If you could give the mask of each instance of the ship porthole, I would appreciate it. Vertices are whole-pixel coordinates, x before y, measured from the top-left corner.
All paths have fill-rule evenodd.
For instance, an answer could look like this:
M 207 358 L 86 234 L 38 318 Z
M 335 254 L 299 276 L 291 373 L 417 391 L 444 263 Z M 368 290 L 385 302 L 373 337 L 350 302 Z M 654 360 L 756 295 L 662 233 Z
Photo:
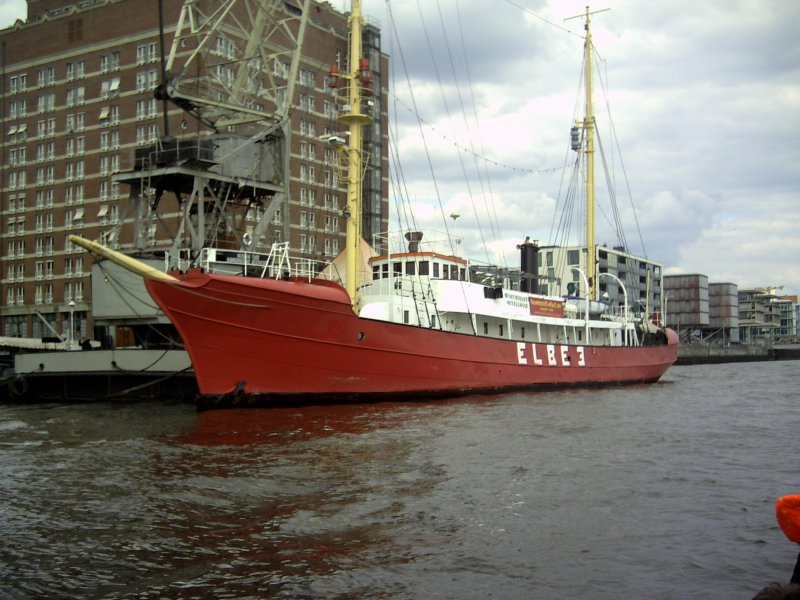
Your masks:
M 359 332 L 357 336 L 357 338 L 360 342 L 361 341 L 365 339 L 365 333 L 363 332 Z

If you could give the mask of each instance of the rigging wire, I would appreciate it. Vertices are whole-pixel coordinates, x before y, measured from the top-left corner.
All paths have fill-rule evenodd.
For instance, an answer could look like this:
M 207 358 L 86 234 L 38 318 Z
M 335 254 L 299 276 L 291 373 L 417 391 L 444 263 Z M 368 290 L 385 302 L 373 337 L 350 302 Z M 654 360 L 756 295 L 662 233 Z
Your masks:
M 455 5 L 456 10 L 461 53 L 467 80 L 467 88 L 470 94 L 470 105 L 472 109 L 472 116 L 478 129 L 478 141 L 480 145 L 480 155 L 484 156 L 486 152 L 479 125 L 480 121 L 477 111 L 477 100 L 475 96 L 473 83 L 470 68 L 470 62 L 467 57 L 465 37 L 459 2 L 456 0 Z M 494 198 L 488 166 L 484 164 L 486 171 L 482 178 L 480 164 L 478 160 L 479 155 L 474 148 L 473 137 L 469 137 L 470 143 L 469 151 L 472 155 L 477 177 L 481 188 L 481 194 L 483 198 Z M 496 238 L 502 236 L 496 210 L 496 204 L 492 201 L 486 207 L 491 209 L 490 216 L 490 224 L 496 225 L 497 229 Z M 487 195 L 483 182 L 484 177 L 486 181 L 486 186 L 489 191 Z M 505 264 L 505 255 L 501 253 L 502 260 Z
M 448 38 L 439 0 L 437 0 L 436 4 L 444 42 L 455 87 L 461 111 L 461 115 L 463 119 L 466 131 L 469 131 L 469 126 L 464 105 L 464 101 L 460 91 L 459 80 L 456 71 L 452 53 L 450 47 L 450 43 Z M 464 162 L 462 153 L 458 153 L 459 161 L 464 177 L 468 195 L 475 217 L 481 239 L 481 242 L 487 257 L 487 263 L 489 260 L 488 247 L 486 243 L 481 225 L 481 220 L 477 208 L 466 166 Z M 451 114 L 446 102 L 446 96 L 440 79 L 440 83 L 439 87 L 447 112 L 449 119 Z M 495 228 L 490 215 L 489 223 L 493 233 Z M 483 195 L 484 201 L 486 198 L 485 193 Z M 472 140 L 472 135 L 467 138 Z M 431 53 L 433 57 L 432 47 L 431 47 Z
M 573 164 L 572 174 L 565 192 L 562 195 L 563 179 L 557 196 L 560 209 L 554 213 L 549 240 L 554 246 L 568 247 L 571 240 L 582 240 L 583 236 L 576 226 L 574 237 L 569 236 L 568 225 L 575 212 L 575 205 L 581 210 L 581 204 L 577 202 L 581 186 L 585 183 L 579 176 L 586 163 L 585 154 L 580 154 Z M 610 218 L 603 204 L 597 202 L 596 207 L 611 230 L 616 233 L 617 243 L 629 251 L 614 183 L 610 171 L 607 155 L 602 142 L 596 119 L 592 126 L 597 134 L 595 138 L 597 151 L 601 158 L 612 214 Z M 579 123 L 578 117 L 586 66 L 584 61 L 581 71 L 574 109 L 574 122 Z M 598 75 L 604 94 L 606 111 L 612 130 L 612 140 L 618 143 L 609 105 L 605 82 L 598 68 Z M 626 172 L 623 163 L 622 167 L 637 229 L 641 241 L 641 232 L 632 200 Z M 598 64 L 603 61 L 594 47 L 594 57 Z M 585 215 L 581 214 L 581 219 L 574 220 L 578 223 L 585 223 Z M 566 257 L 562 256 L 563 265 L 558 266 L 566 267 Z M 618 152 L 612 152 L 612 158 L 616 156 Z M 635 286 L 638 282 L 630 281 Z M 582 139 L 582 144 L 586 142 Z
M 564 166 L 535 169 L 511 165 L 488 157 L 484 148 L 478 151 L 471 147 L 465 146 L 430 123 L 411 107 L 400 99 L 392 90 L 388 90 L 388 94 L 392 96 L 395 104 L 403 107 L 420 122 L 443 139 L 449 142 L 460 151 L 471 155 L 476 159 L 488 164 L 507 170 L 527 174 L 548 174 L 560 172 Z M 489 180 L 488 174 L 484 176 Z M 477 121 L 477 112 L 475 116 Z
M 123 283 L 110 271 L 106 269 L 102 261 L 93 256 L 93 260 L 103 274 L 104 278 L 114 289 L 119 297 L 134 316 L 143 317 L 136 309 L 130 301 L 131 298 L 146 307 L 154 311 L 161 311 L 156 304 L 151 302 L 151 297 L 144 298 L 135 294 L 136 290 L 129 287 Z M 183 347 L 183 340 L 176 340 L 169 336 L 159 329 L 148 323 L 147 328 L 175 347 Z
M 422 130 L 422 122 L 417 118 L 417 125 L 420 130 L 421 138 L 431 175 L 431 180 L 434 187 L 435 195 L 443 220 L 447 238 L 450 244 L 451 252 L 455 255 L 456 253 L 452 246 L 453 241 L 450 235 L 446 218 L 444 218 L 444 212 L 438 185 L 434 171 L 431 156 L 426 138 Z M 393 18 L 391 11 L 390 3 L 387 3 L 387 14 L 389 18 L 390 28 L 398 45 L 398 52 L 409 89 L 414 114 L 419 114 L 414 93 L 410 81 L 403 51 L 397 29 L 396 22 Z M 422 300 L 424 309 L 427 315 L 428 309 L 427 297 L 423 289 L 421 289 Z M 439 326 L 441 328 L 442 320 L 438 312 L 438 308 L 435 304 L 435 296 L 434 299 L 434 310 L 438 318 Z M 414 293 L 414 304 L 419 317 L 420 305 Z M 395 161 L 399 156 L 396 145 L 396 139 L 392 136 L 395 152 Z M 427 35 L 427 29 L 425 29 L 426 37 L 430 49 L 430 41 Z M 461 291 L 464 295 L 466 292 L 462 285 Z M 417 6 L 421 13 L 420 5 L 418 1 Z M 434 326 L 429 317 L 430 326 Z M 422 277 L 418 272 L 416 277 Z M 432 61 L 435 69 L 435 61 Z M 478 334 L 474 330 L 473 334 Z M 394 98 L 397 99 L 395 94 Z
M 643 254 L 644 258 L 647 258 L 647 254 L 644 241 L 638 219 L 638 215 L 633 202 L 633 196 L 623 158 L 621 152 L 617 152 L 614 156 L 618 155 L 621 165 L 622 172 L 627 192 L 627 196 L 630 202 L 633 217 Z M 608 102 L 608 93 L 606 90 L 606 83 L 602 76 L 597 76 L 604 93 L 605 104 L 610 126 L 611 136 L 614 143 L 614 147 L 619 148 L 619 142 L 614 122 Z
M 433 68 L 436 79 L 439 83 L 439 90 L 445 111 L 449 119 L 450 110 L 446 95 L 444 93 L 441 83 L 442 79 L 439 70 L 425 21 L 419 0 L 417 0 L 417 8 L 419 13 L 421 24 L 421 28 L 423 32 L 431 59 L 431 64 Z M 443 206 L 441 194 L 440 194 L 434 177 L 434 185 L 436 188 L 436 194 L 437 204 L 442 217 L 443 224 L 448 242 L 451 248 L 451 252 L 454 253 L 453 244 Z M 425 141 L 426 152 L 433 177 L 433 166 L 430 155 L 427 149 L 427 144 Z M 462 170 L 465 171 L 462 157 L 459 153 L 459 160 Z
M 458 104 L 452 108 L 460 109 L 460 116 L 467 131 L 473 132 L 464 143 L 457 139 L 450 105 L 453 101 L 448 102 L 441 70 L 431 40 L 430 29 L 426 24 L 420 2 L 415 4 L 422 24 L 421 34 L 425 39 L 442 104 L 450 120 L 450 131 L 446 132 L 423 118 L 413 91 L 405 56 L 401 47 L 398 52 L 409 91 L 410 105 L 397 96 L 395 85 L 388 92 L 396 109 L 403 108 L 414 117 L 421 137 L 438 207 L 449 240 L 450 235 L 439 184 L 434 174 L 433 157 L 424 133 L 435 134 L 452 145 L 456 151 L 476 221 L 479 234 L 488 258 L 488 247 L 481 222 L 488 226 L 497 240 L 501 235 L 496 203 L 490 200 L 494 197 L 489 166 L 526 174 L 561 173 L 556 202 L 558 210 L 554 211 L 549 240 L 558 241 L 560 246 L 568 246 L 570 239 L 577 239 L 579 245 L 584 233 L 580 224 L 581 220 L 585 223 L 585 208 L 576 200 L 585 184 L 580 176 L 581 168 L 585 166 L 585 154 L 580 154 L 574 162 L 569 156 L 571 150 L 567 147 L 564 163 L 560 167 L 536 169 L 524 168 L 503 163 L 488 156 L 483 142 L 472 75 L 468 58 L 460 5 L 456 0 L 454 8 L 456 16 L 457 44 L 454 48 L 447 34 L 441 3 L 437 0 L 436 8 L 441 30 L 442 49 L 437 52 L 440 58 L 445 53 L 454 82 L 454 91 Z M 601 154 L 611 205 L 612 213 L 608 213 L 601 204 L 596 205 L 599 212 L 623 244 L 627 247 L 614 183 L 609 175 L 609 166 L 603 145 L 598 132 L 597 151 Z M 408 192 L 399 158 L 398 141 L 390 128 L 390 147 L 395 153 L 391 161 L 400 177 L 395 182 L 392 178 L 392 189 L 396 194 L 402 189 Z M 505 0 L 507 4 L 563 32 L 584 40 L 584 32 L 578 33 L 562 26 L 524 7 L 512 0 Z M 612 140 L 617 141 L 615 125 L 610 113 L 604 78 L 599 74 L 611 126 Z M 390 17 L 393 44 L 401 45 L 396 21 Z M 453 50 L 456 50 L 463 63 L 463 73 L 457 73 Z M 479 216 L 478 197 L 483 199 L 487 221 Z M 573 232 L 568 225 L 569 217 L 581 216 Z M 414 215 L 399 209 L 397 215 L 404 215 L 406 221 L 414 223 Z M 464 159 L 468 155 L 475 166 L 468 175 Z M 623 166 L 625 182 L 632 208 L 633 204 L 628 178 Z M 640 240 L 642 236 L 635 209 L 633 215 Z M 593 47 L 593 55 L 600 62 L 597 49 Z M 579 77 L 582 83 L 585 73 L 585 64 Z M 391 2 L 387 0 L 387 12 L 391 15 Z M 500 253 L 501 260 L 505 263 L 505 253 Z M 466 82 L 468 92 L 461 89 Z M 397 113 L 395 109 L 394 116 L 396 125 Z M 617 153 L 612 152 L 612 161 Z
M 411 85 L 404 53 L 401 48 L 398 52 L 409 89 L 412 107 L 408 105 L 390 90 L 394 105 L 406 108 L 416 119 L 421 136 L 438 206 L 447 236 L 452 248 L 452 243 L 438 183 L 434 175 L 433 160 L 423 130 L 423 125 L 446 140 L 450 141 L 457 150 L 460 165 L 484 249 L 490 262 L 489 251 L 476 202 L 463 156 L 467 154 L 473 159 L 480 194 L 484 201 L 488 224 L 495 239 L 499 239 L 502 233 L 500 228 L 496 202 L 487 201 L 494 197 L 488 170 L 489 165 L 522 173 L 553 173 L 563 171 L 563 167 L 536 169 L 515 167 L 487 157 L 480 135 L 480 127 L 472 77 L 469 68 L 470 61 L 466 58 L 466 45 L 460 9 L 457 0 L 455 5 L 457 17 L 458 35 L 471 101 L 470 108 L 475 125 L 471 126 L 455 65 L 451 45 L 448 37 L 440 4 L 437 0 L 437 9 L 444 45 L 454 82 L 462 117 L 467 130 L 478 129 L 478 145 L 474 135 L 470 135 L 468 145 L 464 145 L 422 118 Z M 430 56 L 430 62 L 437 80 L 443 105 L 448 116 L 452 114 L 443 86 L 443 81 L 432 44 L 429 29 L 425 24 L 425 20 L 419 0 L 417 0 L 417 9 L 422 25 L 422 30 Z M 393 34 L 392 43 L 400 44 L 396 21 L 391 16 L 391 3 L 387 1 L 387 12 L 390 16 L 391 29 Z M 569 33 L 575 34 L 510 1 L 511 5 Z M 500 260 L 505 263 L 505 253 L 500 253 Z M 396 140 L 391 146 L 396 149 Z
M 505 2 L 513 6 L 521 11 L 534 17 L 544 22 L 549 25 L 569 34 L 582 38 L 583 36 L 559 24 L 549 20 L 534 12 L 527 8 L 522 6 L 511 0 L 505 0 Z
M 404 220 L 406 224 L 406 229 L 417 230 L 416 221 L 413 211 L 407 210 L 410 197 L 406 184 L 405 174 L 402 165 L 397 139 L 394 133 L 398 129 L 397 120 L 398 111 L 394 109 L 391 113 L 394 120 L 394 126 L 389 128 L 390 160 L 395 168 L 391 170 L 390 183 L 394 189 L 395 212 L 402 230 Z M 386 2 L 387 19 L 390 29 L 395 35 L 389 37 L 390 51 L 394 49 L 396 39 L 398 43 L 397 52 L 404 64 L 402 49 L 399 44 L 396 27 L 391 8 L 391 3 Z M 396 69 L 391 69 L 392 89 L 396 89 Z M 397 104 L 397 95 L 391 94 L 395 104 Z M 410 222 L 414 227 L 407 227 Z M 403 202 L 404 197 L 407 201 Z

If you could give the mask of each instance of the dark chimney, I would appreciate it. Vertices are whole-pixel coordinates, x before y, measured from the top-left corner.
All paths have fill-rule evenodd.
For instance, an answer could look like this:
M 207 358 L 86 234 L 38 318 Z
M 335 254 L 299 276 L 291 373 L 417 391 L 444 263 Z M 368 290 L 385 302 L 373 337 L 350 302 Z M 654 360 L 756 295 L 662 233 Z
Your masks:
M 534 293 L 539 293 L 538 278 L 538 249 L 539 251 L 538 241 L 531 241 L 528 236 L 523 243 L 517 246 L 520 251 L 520 263 L 521 275 L 520 290 L 525 292 Z

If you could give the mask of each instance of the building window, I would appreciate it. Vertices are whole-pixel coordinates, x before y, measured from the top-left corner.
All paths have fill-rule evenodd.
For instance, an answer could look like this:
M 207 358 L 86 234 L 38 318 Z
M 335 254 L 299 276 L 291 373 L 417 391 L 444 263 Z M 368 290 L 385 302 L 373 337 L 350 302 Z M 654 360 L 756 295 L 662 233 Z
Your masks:
M 326 118 L 331 119 L 336 118 L 336 104 L 329 100 L 323 100 L 323 113 Z
M 288 74 L 289 64 L 278 59 L 275 59 L 273 63 L 273 75 L 278 77 L 287 78 Z
M 39 87 L 43 87 L 55 84 L 55 67 L 46 67 L 39 70 L 38 75 L 38 83 Z
M 300 109 L 309 112 L 313 112 L 315 108 L 315 99 L 313 95 L 301 93 L 300 96 Z
M 307 69 L 301 68 L 299 74 L 299 80 L 300 84 L 306 86 L 310 87 L 314 87 L 315 83 L 315 73 Z
M 75 42 L 82 41 L 83 37 L 82 36 L 82 19 L 73 19 L 68 22 L 68 42 L 71 43 Z

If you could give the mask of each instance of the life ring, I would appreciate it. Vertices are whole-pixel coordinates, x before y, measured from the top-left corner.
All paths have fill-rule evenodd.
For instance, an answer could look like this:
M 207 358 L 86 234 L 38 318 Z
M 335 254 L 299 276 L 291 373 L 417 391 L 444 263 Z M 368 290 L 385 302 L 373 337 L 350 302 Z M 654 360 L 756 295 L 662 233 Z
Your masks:
M 29 384 L 24 376 L 19 375 L 13 378 L 8 384 L 8 389 L 9 393 L 12 398 L 20 398 L 26 395 L 29 389 Z

